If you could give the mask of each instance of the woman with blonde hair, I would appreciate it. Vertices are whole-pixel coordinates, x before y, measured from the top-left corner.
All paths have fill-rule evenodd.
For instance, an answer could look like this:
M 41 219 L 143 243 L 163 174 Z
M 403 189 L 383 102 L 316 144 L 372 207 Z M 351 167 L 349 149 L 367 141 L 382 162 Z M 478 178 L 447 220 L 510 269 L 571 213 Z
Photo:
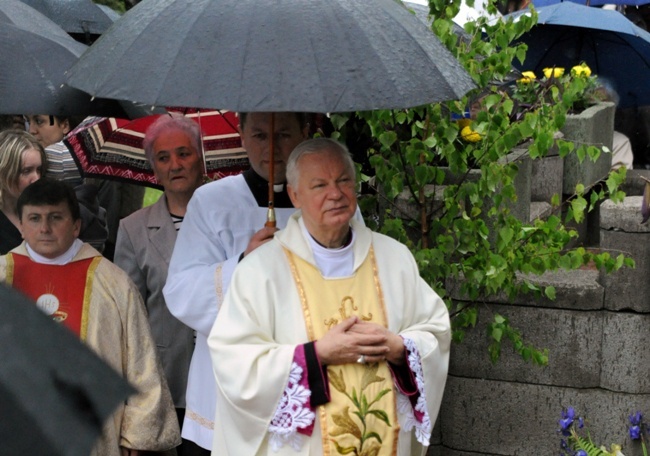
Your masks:
M 19 196 L 25 187 L 39 179 L 46 169 L 46 157 L 43 147 L 34 136 L 24 131 L 16 130 L 7 130 L 0 133 L 0 254 L 4 255 L 23 241 L 19 228 L 19 218 L 17 214 L 16 203 Z

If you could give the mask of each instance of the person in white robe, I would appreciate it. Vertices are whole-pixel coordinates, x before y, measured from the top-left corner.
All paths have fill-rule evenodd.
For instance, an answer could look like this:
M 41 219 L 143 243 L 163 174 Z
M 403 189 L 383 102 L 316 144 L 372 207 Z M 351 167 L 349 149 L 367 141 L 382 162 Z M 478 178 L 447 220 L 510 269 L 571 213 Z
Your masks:
M 0 281 L 20 290 L 35 301 L 37 306 L 53 319 L 74 332 L 106 362 L 139 391 L 122 403 L 104 425 L 102 435 L 90 456 L 137 456 L 149 451 L 172 452 L 181 441 L 178 423 L 169 391 L 150 331 L 143 302 L 135 285 L 123 271 L 106 259 L 91 246 L 77 239 L 80 229 L 80 213 L 74 191 L 65 183 L 48 179 L 41 179 L 29 185 L 18 198 L 18 209 L 24 242 L 0 259 Z
M 196 344 L 190 365 L 186 395 L 186 410 L 181 436 L 208 450 L 212 449 L 216 391 L 207 340 L 230 280 L 233 271 L 241 258 L 271 239 L 276 229 L 264 226 L 267 219 L 269 164 L 269 146 L 271 134 L 271 113 L 240 113 L 239 131 L 251 165 L 250 169 L 240 175 L 227 177 L 200 187 L 193 194 L 175 244 L 163 293 L 169 310 L 177 319 L 196 331 Z M 284 185 L 286 161 L 292 150 L 307 137 L 309 127 L 302 113 L 274 113 L 275 159 L 275 212 L 278 227 L 283 227 L 294 210 Z
M 373 232 L 355 220 L 356 203 L 354 166 L 346 147 L 328 138 L 304 141 L 290 156 L 287 171 L 289 197 L 299 210 L 273 239 L 244 258 L 233 273 L 231 284 L 208 340 L 217 386 L 214 440 L 214 455 L 303 455 L 344 454 L 377 455 L 424 455 L 439 410 L 447 376 L 451 335 L 449 315 L 445 303 L 420 276 L 414 257 L 406 247 L 392 238 Z

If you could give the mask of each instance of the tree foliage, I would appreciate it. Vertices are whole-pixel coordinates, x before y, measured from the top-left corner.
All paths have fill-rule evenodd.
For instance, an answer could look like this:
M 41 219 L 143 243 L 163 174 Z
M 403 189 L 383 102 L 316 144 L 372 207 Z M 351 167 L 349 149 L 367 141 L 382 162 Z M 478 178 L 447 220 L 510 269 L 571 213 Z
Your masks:
M 503 293 L 510 298 L 525 293 L 555 299 L 554 287 L 539 287 L 532 278 L 547 271 L 576 269 L 591 262 L 610 271 L 632 264 L 632 260 L 606 252 L 594 253 L 582 247 L 566 248 L 578 234 L 567 226 L 579 221 L 603 198 L 623 199 L 618 187 L 625 177 L 625 170 L 611 173 L 605 184 L 590 188 L 580 184 L 569 198 L 556 195 L 551 202 L 555 210 L 552 216 L 532 222 L 519 220 L 511 212 L 517 196 L 514 184 L 522 158 L 541 159 L 554 147 L 561 155 L 576 154 L 583 159 L 595 159 L 602 152 L 600 148 L 559 139 L 556 134 L 574 105 L 585 97 L 585 80 L 570 74 L 552 87 L 538 85 L 538 103 L 526 106 L 517 99 L 512 67 L 514 59 L 524 60 L 527 46 L 511 44 L 536 23 L 537 15 L 522 16 L 521 20 L 490 23 L 484 18 L 465 24 L 466 36 L 460 38 L 454 31 L 451 19 L 458 11 L 461 0 L 429 0 L 433 31 L 463 65 L 476 82 L 477 88 L 459 100 L 400 110 L 385 110 L 332 116 L 336 136 L 343 139 L 369 134 L 373 141 L 367 156 L 375 176 L 366 179 L 375 193 L 360 200 L 364 213 L 375 213 L 366 221 L 370 226 L 403 242 L 412 249 L 422 276 L 446 301 L 452 316 L 454 340 L 461 341 L 466 329 L 475 326 L 479 312 L 491 312 L 485 298 Z M 495 362 L 500 355 L 502 341 L 507 340 L 524 359 L 543 365 L 548 361 L 548 352 L 531 347 L 505 317 L 493 312 L 488 330 L 490 358 Z M 458 122 L 470 105 L 476 107 L 474 119 Z M 517 158 L 509 154 L 522 144 L 527 153 Z M 458 287 L 460 301 L 445 293 L 453 286 Z M 490 3 L 489 10 L 496 12 L 494 4 Z

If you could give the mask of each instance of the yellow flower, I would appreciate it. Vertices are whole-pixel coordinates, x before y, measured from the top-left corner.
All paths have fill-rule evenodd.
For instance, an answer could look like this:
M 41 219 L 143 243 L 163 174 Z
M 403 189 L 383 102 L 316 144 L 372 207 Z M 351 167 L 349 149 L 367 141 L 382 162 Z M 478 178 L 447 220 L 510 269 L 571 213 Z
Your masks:
M 583 62 L 579 65 L 575 66 L 571 69 L 571 73 L 576 76 L 582 77 L 582 76 L 586 77 L 590 77 L 592 73 L 590 68 L 586 65 L 587 64 Z
M 530 71 L 524 71 L 526 72 L 522 72 L 522 78 L 520 78 L 517 82 L 523 83 L 526 84 L 530 83 L 537 78 L 534 72 Z
M 543 69 L 543 72 L 546 78 L 549 79 L 552 77 L 557 78 L 561 77 L 564 73 L 564 68 L 559 68 L 556 67 L 552 68 L 547 68 Z
M 460 133 L 461 139 L 467 142 L 471 142 L 473 143 L 477 142 L 481 140 L 481 135 L 475 131 L 474 131 L 469 127 L 471 126 L 467 126 L 463 127 Z

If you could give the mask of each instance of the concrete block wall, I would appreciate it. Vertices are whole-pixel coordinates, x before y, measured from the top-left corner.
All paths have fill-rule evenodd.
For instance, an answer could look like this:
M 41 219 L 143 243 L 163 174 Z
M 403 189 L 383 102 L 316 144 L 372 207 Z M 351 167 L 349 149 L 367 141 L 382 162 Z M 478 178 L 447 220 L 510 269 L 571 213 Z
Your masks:
M 603 102 L 588 108 L 578 114 L 568 116 L 562 131 L 566 139 L 573 141 L 578 145 L 582 144 L 598 146 L 606 146 L 611 152 L 613 140 L 615 105 L 610 102 Z M 563 192 L 568 195 L 573 194 L 578 183 L 582 183 L 587 187 L 605 178 L 611 169 L 611 153 L 601 153 L 596 163 L 587 157 L 581 163 L 575 154 L 570 154 L 565 158 L 563 175 Z
M 605 300 L 605 307 L 612 310 L 623 310 L 628 309 L 638 312 L 650 312 L 650 222 L 643 225 L 640 223 L 642 218 L 640 212 L 642 196 L 628 196 L 621 204 L 616 204 L 610 200 L 605 201 L 601 206 L 600 229 L 600 248 L 616 253 L 621 252 L 633 258 L 637 264 L 634 270 L 627 269 L 610 274 L 601 274 L 600 282 L 606 287 Z
M 607 201 L 601 206 L 602 248 L 626 251 L 636 258 L 637 270 L 625 269 L 611 276 L 587 269 L 568 272 L 550 273 L 533 279 L 538 285 L 555 285 L 557 300 L 521 296 L 510 302 L 505 296 L 494 297 L 479 305 L 480 313 L 477 327 L 467 332 L 465 342 L 452 345 L 450 372 L 439 418 L 441 440 L 431 447 L 429 455 L 468 456 L 554 455 L 560 453 L 557 421 L 563 407 L 571 406 L 588 419 L 588 429 L 597 444 L 622 443 L 625 456 L 641 456 L 639 443 L 630 441 L 627 432 L 627 416 L 638 409 L 650 417 L 650 352 L 647 348 L 650 337 L 650 268 L 650 233 L 647 226 L 638 227 L 640 202 L 630 196 L 622 206 Z M 520 330 L 526 341 L 539 348 L 549 348 L 549 365 L 544 368 L 525 363 L 505 341 L 500 361 L 496 365 L 489 362 L 487 328 L 495 311 L 508 318 L 512 326 Z M 461 301 L 457 286 L 449 283 L 448 292 Z

